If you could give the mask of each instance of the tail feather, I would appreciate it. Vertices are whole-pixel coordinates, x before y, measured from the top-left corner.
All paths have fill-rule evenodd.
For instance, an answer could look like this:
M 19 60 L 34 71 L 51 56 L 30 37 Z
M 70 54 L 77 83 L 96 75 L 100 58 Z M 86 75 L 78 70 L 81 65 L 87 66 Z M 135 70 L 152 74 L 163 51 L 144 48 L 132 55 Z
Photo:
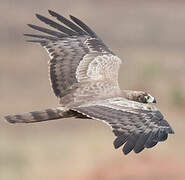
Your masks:
M 10 115 L 3 117 L 10 123 L 30 123 L 46 121 L 58 119 L 63 118 L 73 117 L 74 115 L 72 111 L 62 111 L 61 109 L 57 108 L 51 108 L 53 109 L 48 109 L 40 111 L 26 112 L 28 113 L 14 115 Z

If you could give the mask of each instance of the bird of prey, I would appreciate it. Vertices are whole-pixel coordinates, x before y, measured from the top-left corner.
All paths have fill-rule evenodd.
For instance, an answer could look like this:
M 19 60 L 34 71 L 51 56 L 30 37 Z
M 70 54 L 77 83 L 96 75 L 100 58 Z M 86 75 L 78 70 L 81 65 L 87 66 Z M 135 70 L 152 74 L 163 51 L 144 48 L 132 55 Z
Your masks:
M 84 23 L 74 16 L 70 16 L 70 20 L 53 11 L 49 10 L 50 15 L 57 19 L 58 23 L 39 14 L 35 16 L 40 20 L 54 29 L 49 29 L 44 27 L 28 24 L 28 26 L 37 31 L 42 32 L 39 34 L 23 34 L 30 38 L 28 42 L 38 43 L 46 50 L 50 57 L 49 64 L 49 71 L 52 88 L 55 94 L 59 99 L 59 106 L 55 108 L 15 115 L 4 116 L 6 120 L 11 123 L 31 123 L 71 117 L 93 119 L 102 121 L 111 126 L 113 132 L 116 137 L 114 141 L 114 148 L 122 147 L 123 153 L 127 154 L 133 150 L 137 154 L 144 149 L 154 147 L 159 141 L 164 141 L 168 138 L 168 134 L 173 134 L 174 132 L 159 110 L 154 105 L 156 99 L 146 92 L 141 91 L 121 90 L 118 83 L 118 73 L 121 62 L 121 59 L 107 47 L 97 34 Z

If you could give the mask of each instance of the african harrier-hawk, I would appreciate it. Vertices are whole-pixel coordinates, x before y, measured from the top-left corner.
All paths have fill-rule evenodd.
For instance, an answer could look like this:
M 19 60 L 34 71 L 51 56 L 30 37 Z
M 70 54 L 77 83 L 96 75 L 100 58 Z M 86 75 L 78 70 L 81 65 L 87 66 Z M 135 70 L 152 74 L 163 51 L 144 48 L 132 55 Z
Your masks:
M 134 149 L 135 154 L 140 152 L 145 148 L 150 148 L 154 146 L 160 141 L 166 140 L 169 134 L 173 134 L 174 132 L 159 110 L 151 103 L 157 102 L 150 94 L 140 91 L 120 90 L 118 82 L 118 71 L 121 63 L 121 59 L 115 55 L 91 29 L 80 20 L 70 15 L 71 21 L 53 11 L 49 10 L 49 14 L 57 19 L 61 23 L 57 23 L 41 15 L 35 14 L 38 19 L 56 29 L 53 30 L 30 24 L 28 26 L 47 35 L 41 34 L 23 34 L 34 39 L 26 41 L 38 43 L 48 52 L 50 58 L 49 65 L 50 79 L 55 95 L 59 98 L 60 102 L 59 108 L 48 109 L 41 111 L 36 111 L 18 115 L 9 115 L 4 118 L 11 123 L 30 123 L 71 117 L 82 118 L 89 118 L 103 121 L 111 126 L 116 137 L 114 144 L 114 148 L 120 148 L 124 143 L 123 154 L 127 154 Z

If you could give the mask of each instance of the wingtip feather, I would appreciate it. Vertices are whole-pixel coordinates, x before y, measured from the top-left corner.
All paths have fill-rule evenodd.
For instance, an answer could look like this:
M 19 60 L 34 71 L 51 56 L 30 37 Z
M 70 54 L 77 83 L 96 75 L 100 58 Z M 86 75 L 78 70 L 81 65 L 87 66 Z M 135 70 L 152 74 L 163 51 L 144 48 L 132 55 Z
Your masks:
M 34 30 L 36 25 L 31 24 L 27 24 L 27 27 L 28 25 L 31 29 L 32 27 Z
M 36 17 L 41 16 L 40 14 L 36 13 L 35 15 Z
M 56 13 L 52 10 L 48 9 L 48 13 L 52 16 L 56 15 Z
M 134 147 L 134 152 L 137 154 L 144 150 L 146 148 L 144 146 L 136 149 Z
M 46 18 L 45 17 L 37 13 L 35 15 L 38 19 L 42 21 L 42 19 Z
M 27 26 L 32 27 L 32 24 L 27 24 Z

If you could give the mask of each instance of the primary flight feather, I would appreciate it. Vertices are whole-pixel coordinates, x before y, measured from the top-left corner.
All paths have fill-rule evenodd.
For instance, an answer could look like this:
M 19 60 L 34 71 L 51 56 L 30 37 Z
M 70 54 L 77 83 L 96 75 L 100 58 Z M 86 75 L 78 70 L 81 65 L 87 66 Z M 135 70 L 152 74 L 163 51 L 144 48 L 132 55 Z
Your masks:
M 168 138 L 168 134 L 173 134 L 174 132 L 168 123 L 160 112 L 152 103 L 156 103 L 156 100 L 149 94 L 141 91 L 121 90 L 118 83 L 118 71 L 122 60 L 114 54 L 103 42 L 94 31 L 89 28 L 85 23 L 73 16 L 70 16 L 71 21 L 53 11 L 49 10 L 50 15 L 57 19 L 58 23 L 38 14 L 35 15 L 39 20 L 52 27 L 54 30 L 39 26 L 28 24 L 29 27 L 41 33 L 42 34 L 23 34 L 33 39 L 26 40 L 30 42 L 40 43 L 43 48 L 48 52 L 50 58 L 49 63 L 50 81 L 55 95 L 59 98 L 60 106 L 56 108 L 40 111 L 36 111 L 18 115 L 9 115 L 4 118 L 11 123 L 30 123 L 57 119 L 74 117 L 79 118 L 88 118 L 103 121 L 111 126 L 116 137 L 114 144 L 115 149 L 123 146 L 123 153 L 127 154 L 133 150 L 135 153 L 139 153 L 145 148 L 150 148 L 154 146 L 160 141 L 164 141 Z

